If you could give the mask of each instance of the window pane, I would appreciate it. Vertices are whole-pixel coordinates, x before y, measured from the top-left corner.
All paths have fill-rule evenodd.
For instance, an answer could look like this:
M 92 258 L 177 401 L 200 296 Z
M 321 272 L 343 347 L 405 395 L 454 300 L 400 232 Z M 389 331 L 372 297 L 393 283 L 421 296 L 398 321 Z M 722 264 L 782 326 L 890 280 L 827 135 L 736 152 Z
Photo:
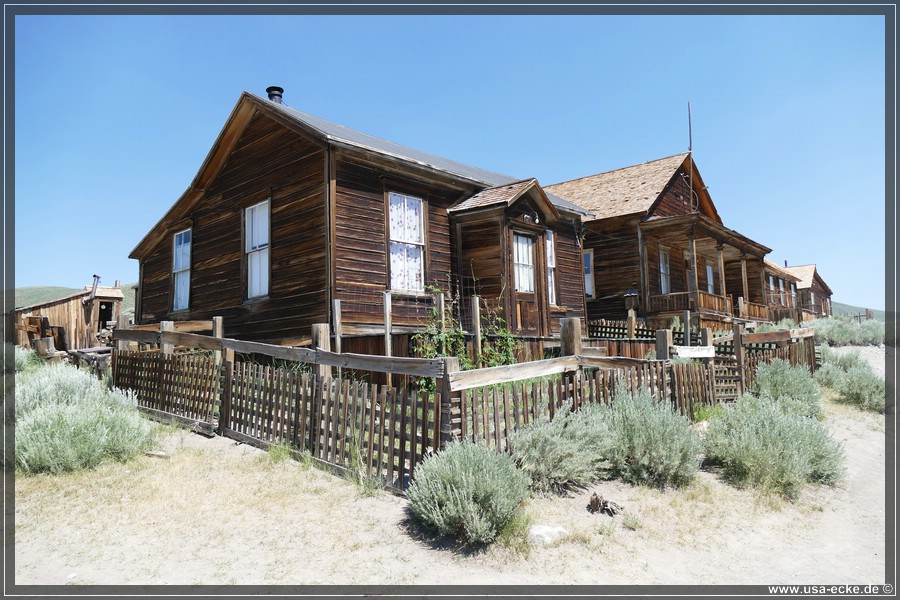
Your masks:
M 268 244 L 269 223 L 268 202 L 267 202 L 257 206 L 256 225 L 256 247 L 261 247 Z
M 406 197 L 405 240 L 412 243 L 420 244 L 424 242 L 424 238 L 422 212 L 422 202 L 419 198 Z
M 389 197 L 390 207 L 389 223 L 390 237 L 393 240 L 400 240 L 405 239 L 405 205 L 404 198 L 398 194 L 391 193 Z
M 548 271 L 548 300 L 551 305 L 557 305 L 556 295 L 555 268 L 553 268 Z
M 407 260 L 407 272 L 406 289 L 414 291 L 421 291 L 424 289 L 423 280 L 423 272 L 424 268 L 422 246 L 408 245 L 406 254 Z
M 183 271 L 175 274 L 175 284 L 173 306 L 173 310 L 180 310 L 188 308 L 188 299 L 190 271 Z
M 556 267 L 556 261 L 554 241 L 553 236 L 553 232 L 548 230 L 545 235 L 546 240 L 547 254 L 547 261 L 548 267 Z

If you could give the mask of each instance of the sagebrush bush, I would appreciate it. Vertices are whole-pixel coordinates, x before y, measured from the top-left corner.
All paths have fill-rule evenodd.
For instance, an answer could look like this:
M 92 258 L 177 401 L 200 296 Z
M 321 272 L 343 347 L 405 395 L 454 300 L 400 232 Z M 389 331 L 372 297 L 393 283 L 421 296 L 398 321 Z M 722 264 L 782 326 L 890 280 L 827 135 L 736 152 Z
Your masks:
M 799 327 L 793 319 L 785 318 L 773 324 L 764 322 L 757 325 L 753 332 L 759 333 L 770 332 L 793 329 Z
M 600 405 L 587 405 L 574 412 L 570 410 L 571 404 L 567 403 L 557 410 L 552 419 L 545 413 L 530 425 L 509 435 L 508 441 L 511 449 L 511 455 L 517 466 L 529 476 L 532 489 L 538 492 L 558 492 L 586 485 L 596 480 L 602 472 L 609 438 L 608 431 Z
M 13 344 L 6 343 L 6 351 L 14 353 L 14 361 L 6 361 L 5 368 L 8 371 L 11 364 L 16 372 L 20 372 L 29 368 L 36 367 L 44 362 L 33 350 L 26 349 Z
M 837 390 L 839 394 L 839 401 L 858 406 L 862 409 L 881 413 L 885 413 L 886 401 L 886 392 L 885 381 L 872 371 L 871 367 L 867 366 L 855 366 L 847 370 Z
M 106 459 L 124 460 L 148 448 L 152 441 L 152 430 L 149 422 L 137 412 L 133 396 L 119 391 L 107 391 L 90 375 L 68 365 L 58 364 L 47 366 L 17 377 L 15 416 L 15 466 L 26 473 L 49 472 L 55 473 L 93 467 Z
M 778 400 L 767 397 L 757 397 L 749 394 L 740 397 L 731 405 L 725 407 L 721 415 L 711 420 L 704 442 L 707 460 L 722 466 L 725 479 L 738 487 L 752 486 L 780 494 L 789 499 L 795 499 L 805 483 L 810 482 L 833 485 L 844 476 L 844 453 L 841 444 L 832 438 L 824 424 L 794 411 Z
M 603 405 L 604 419 L 609 430 L 609 445 L 606 451 L 613 473 L 627 482 L 662 487 L 669 485 L 683 485 L 692 480 L 699 466 L 700 441 L 696 433 L 690 428 L 691 422 L 687 417 L 679 415 L 670 403 L 659 401 L 643 388 L 639 388 L 638 392 L 632 396 L 627 390 L 618 389 L 609 405 Z
M 819 319 L 803 323 L 804 327 L 815 329 L 815 339 L 817 344 L 826 344 L 830 346 L 865 345 L 879 346 L 884 343 L 885 324 L 881 321 L 875 320 L 868 320 L 861 322 L 852 321 L 838 317 Z
M 791 366 L 789 362 L 781 359 L 774 359 L 769 363 L 761 363 L 757 366 L 755 379 L 751 388 L 752 393 L 761 397 L 765 397 L 780 401 L 788 405 L 793 405 L 806 416 L 818 418 L 821 414 L 820 391 L 810 371 L 803 365 Z
M 821 386 L 837 390 L 841 387 L 846 376 L 846 371 L 835 363 L 824 363 L 821 367 L 817 369 L 814 375 L 814 380 Z
M 407 491 L 410 509 L 419 524 L 442 535 L 452 536 L 465 545 L 472 546 L 489 544 L 496 539 L 505 526 L 510 523 L 528 495 L 529 481 L 527 475 L 517 469 L 511 457 L 500 453 L 484 445 L 465 441 L 456 441 L 449 444 L 443 451 L 428 457 L 416 468 L 415 477 Z

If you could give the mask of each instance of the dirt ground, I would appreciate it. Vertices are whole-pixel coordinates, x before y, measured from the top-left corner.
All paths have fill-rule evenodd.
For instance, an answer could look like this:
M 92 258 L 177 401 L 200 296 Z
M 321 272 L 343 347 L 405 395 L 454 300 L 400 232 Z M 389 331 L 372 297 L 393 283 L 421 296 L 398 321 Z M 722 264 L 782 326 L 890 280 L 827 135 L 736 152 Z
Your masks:
M 835 487 L 809 487 L 794 504 L 732 488 L 705 470 L 689 488 L 664 492 L 607 481 L 570 497 L 533 499 L 525 508 L 533 524 L 562 526 L 569 534 L 552 545 L 498 544 L 483 552 L 467 553 L 416 535 L 406 524 L 405 500 L 383 492 L 367 497 L 357 485 L 294 461 L 276 462 L 265 452 L 222 438 L 209 439 L 183 431 L 169 431 L 160 447 L 169 458 L 142 456 L 125 464 L 109 464 L 89 472 L 57 476 L 19 477 L 15 489 L 15 584 L 211 584 L 737 584 L 879 584 L 885 582 L 885 417 L 826 402 L 827 422 L 835 437 L 843 441 L 847 457 L 847 478 Z M 585 508 L 593 491 L 623 506 L 626 514 L 613 517 L 589 513 Z

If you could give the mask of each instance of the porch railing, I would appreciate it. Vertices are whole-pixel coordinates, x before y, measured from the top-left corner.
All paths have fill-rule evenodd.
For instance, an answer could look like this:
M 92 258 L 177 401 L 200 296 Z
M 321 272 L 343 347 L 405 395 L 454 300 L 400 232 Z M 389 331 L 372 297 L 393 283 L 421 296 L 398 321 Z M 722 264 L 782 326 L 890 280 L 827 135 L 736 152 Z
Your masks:
M 743 304 L 743 313 L 741 317 L 766 321 L 769 319 L 767 306 L 745 301 Z
M 695 293 L 689 292 L 681 292 L 651 296 L 649 300 L 649 305 L 650 312 L 669 312 L 689 310 L 712 312 L 725 315 L 733 315 L 733 309 L 731 299 L 726 297 L 699 291 Z
M 794 298 L 790 292 L 772 291 L 767 291 L 767 301 L 769 306 L 776 306 L 780 307 L 793 308 L 795 304 Z

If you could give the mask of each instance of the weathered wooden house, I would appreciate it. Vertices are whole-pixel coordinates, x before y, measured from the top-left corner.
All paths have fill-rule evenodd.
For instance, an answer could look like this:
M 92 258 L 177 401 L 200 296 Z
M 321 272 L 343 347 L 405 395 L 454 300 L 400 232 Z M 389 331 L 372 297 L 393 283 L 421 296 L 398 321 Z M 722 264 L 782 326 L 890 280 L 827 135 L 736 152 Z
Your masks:
M 832 291 L 818 272 L 815 264 L 786 267 L 785 270 L 798 278 L 797 287 L 802 320 L 812 320 L 820 318 L 829 318 L 833 315 L 832 308 Z
M 340 321 L 344 337 L 384 334 L 386 292 L 390 292 L 391 331 L 403 335 L 420 329 L 429 315 L 435 287 L 466 306 L 469 294 L 477 293 L 491 303 L 518 334 L 538 337 L 558 334 L 559 318 L 585 316 L 579 240 L 584 209 L 545 192 L 536 180 L 510 177 L 415 150 L 298 111 L 282 103 L 282 88 L 270 87 L 267 99 L 243 92 L 191 185 L 129 255 L 139 261 L 139 284 L 136 295 L 136 323 L 223 317 L 226 337 L 298 345 L 308 340 L 313 323 L 333 323 L 334 300 L 340 300 Z M 377 352 L 379 347 L 350 344 L 343 350 Z M 464 325 L 469 312 L 460 311 Z
M 54 345 L 57 350 L 74 350 L 88 348 L 98 345 L 98 333 L 117 320 L 121 312 L 124 295 L 118 284 L 113 287 L 88 285 L 81 291 L 64 297 L 35 304 L 16 308 L 15 313 L 16 344 L 26 348 L 30 346 L 30 340 L 48 333 L 54 337 Z M 34 330 L 34 318 L 38 318 L 45 326 L 38 325 L 38 330 Z M 49 327 L 49 332 L 42 330 Z
M 766 258 L 764 266 L 765 270 L 767 304 L 770 320 L 776 322 L 785 319 L 791 319 L 798 322 L 802 320 L 797 284 L 800 278 Z
M 771 249 L 724 226 L 690 152 L 548 186 L 544 190 L 582 206 L 593 214 L 586 217 L 583 255 L 587 314 L 589 319 L 623 319 L 630 307 L 654 326 L 664 326 L 687 309 L 701 326 L 718 329 L 730 327 L 734 319 L 768 321 L 764 257 Z

